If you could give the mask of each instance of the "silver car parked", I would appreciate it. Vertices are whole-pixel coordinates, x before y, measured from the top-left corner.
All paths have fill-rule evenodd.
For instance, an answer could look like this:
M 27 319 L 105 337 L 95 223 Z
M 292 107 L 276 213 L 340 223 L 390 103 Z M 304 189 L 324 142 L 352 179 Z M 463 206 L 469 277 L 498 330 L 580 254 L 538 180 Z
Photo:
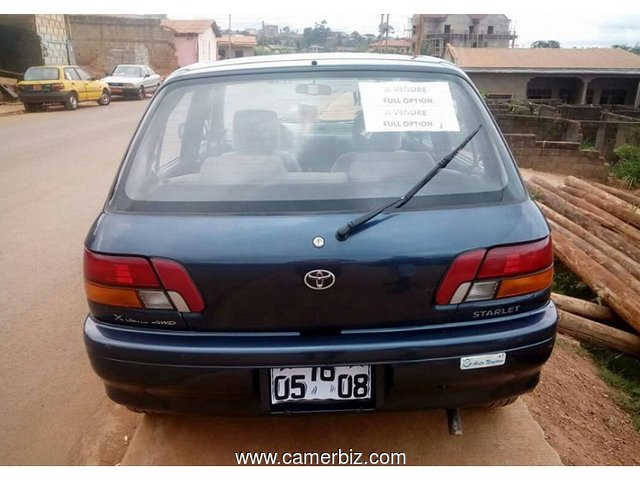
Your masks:
M 103 80 L 109 84 L 112 96 L 133 96 L 142 99 L 146 98 L 146 94 L 155 92 L 162 82 L 160 75 L 156 74 L 148 65 L 118 65 Z

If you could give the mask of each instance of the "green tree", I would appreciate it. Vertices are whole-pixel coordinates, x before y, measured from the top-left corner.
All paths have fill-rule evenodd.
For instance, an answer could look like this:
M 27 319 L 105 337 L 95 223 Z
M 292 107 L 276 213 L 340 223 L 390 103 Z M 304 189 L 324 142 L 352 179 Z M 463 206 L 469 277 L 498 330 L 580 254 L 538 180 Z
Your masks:
M 303 33 L 302 44 L 305 49 L 312 45 L 317 45 L 325 47 L 328 39 L 331 33 L 331 29 L 327 25 L 327 20 L 323 20 L 319 23 L 316 22 L 313 28 L 308 27 L 304 29 Z
M 558 41 L 554 40 L 540 40 L 536 41 L 531 44 L 531 48 L 560 48 L 560 44 Z
M 640 55 L 640 42 L 636 42 L 635 46 L 623 45 L 619 45 L 617 44 L 612 46 L 612 48 L 619 48 L 630 52 L 635 54 Z

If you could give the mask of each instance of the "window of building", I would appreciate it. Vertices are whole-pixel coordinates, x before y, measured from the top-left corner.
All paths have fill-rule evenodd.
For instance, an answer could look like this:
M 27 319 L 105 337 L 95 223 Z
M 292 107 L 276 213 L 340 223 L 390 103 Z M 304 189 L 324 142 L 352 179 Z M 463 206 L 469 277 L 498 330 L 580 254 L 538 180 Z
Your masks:
M 244 56 L 243 54 L 243 50 L 235 50 L 235 58 L 240 58 Z
M 530 99 L 551 99 L 552 97 L 552 90 L 550 89 L 528 89 L 527 92 L 527 98 Z
M 572 89 L 562 88 L 560 89 L 559 90 L 559 97 L 562 101 L 564 103 L 570 103 L 570 102 L 572 95 Z
M 448 33 L 447 34 L 451 33 L 451 25 L 444 25 L 444 33 Z
M 469 25 L 469 34 L 474 34 L 475 30 L 475 28 L 472 24 L 470 27 Z
M 627 90 L 621 89 L 602 89 L 600 99 L 600 104 L 624 104 L 626 99 Z
M 472 48 L 477 48 L 478 44 L 477 46 L 477 42 L 473 42 L 472 44 Z
M 587 89 L 585 103 L 589 105 L 589 104 L 593 104 L 594 96 L 594 90 L 592 89 Z
M 487 33 L 487 34 L 491 35 L 494 34 L 494 26 L 488 26 Z
M 221 59 L 225 59 L 226 57 L 226 49 L 224 48 L 219 48 L 218 53 L 219 58 Z

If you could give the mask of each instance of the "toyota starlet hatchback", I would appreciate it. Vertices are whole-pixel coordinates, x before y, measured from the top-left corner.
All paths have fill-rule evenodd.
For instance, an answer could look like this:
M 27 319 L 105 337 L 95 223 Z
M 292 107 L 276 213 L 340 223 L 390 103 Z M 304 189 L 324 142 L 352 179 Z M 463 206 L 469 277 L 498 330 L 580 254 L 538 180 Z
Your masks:
M 108 397 L 136 411 L 238 413 L 273 413 L 434 408 L 456 409 L 463 406 L 504 405 L 535 387 L 555 340 L 557 315 L 550 298 L 553 256 L 549 229 L 541 212 L 527 194 L 507 146 L 480 96 L 465 74 L 447 62 L 426 57 L 325 54 L 259 57 L 193 65 L 174 72 L 154 96 L 132 140 L 107 201 L 87 237 L 84 252 L 85 289 L 90 311 L 84 325 L 84 338 L 92 366 L 105 383 Z

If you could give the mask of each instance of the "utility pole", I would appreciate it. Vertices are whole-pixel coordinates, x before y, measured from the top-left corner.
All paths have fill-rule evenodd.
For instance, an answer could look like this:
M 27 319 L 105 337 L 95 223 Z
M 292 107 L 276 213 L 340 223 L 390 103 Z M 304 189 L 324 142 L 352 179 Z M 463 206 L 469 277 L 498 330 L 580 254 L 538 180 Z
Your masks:
M 424 33 L 424 14 L 417 14 L 414 18 L 414 28 L 413 37 L 412 52 L 414 56 L 420 55 L 423 41 Z
M 229 45 L 228 48 L 228 54 L 227 58 L 230 59 L 231 57 L 232 48 L 231 41 L 231 14 L 229 14 L 229 22 L 228 41 Z
M 388 40 L 389 32 L 389 14 L 387 14 L 387 16 L 385 26 L 385 36 L 384 53 L 387 53 Z
M 379 35 L 377 49 L 376 49 L 378 53 L 382 52 L 383 34 L 383 32 L 384 14 L 381 14 L 381 18 L 379 28 Z

